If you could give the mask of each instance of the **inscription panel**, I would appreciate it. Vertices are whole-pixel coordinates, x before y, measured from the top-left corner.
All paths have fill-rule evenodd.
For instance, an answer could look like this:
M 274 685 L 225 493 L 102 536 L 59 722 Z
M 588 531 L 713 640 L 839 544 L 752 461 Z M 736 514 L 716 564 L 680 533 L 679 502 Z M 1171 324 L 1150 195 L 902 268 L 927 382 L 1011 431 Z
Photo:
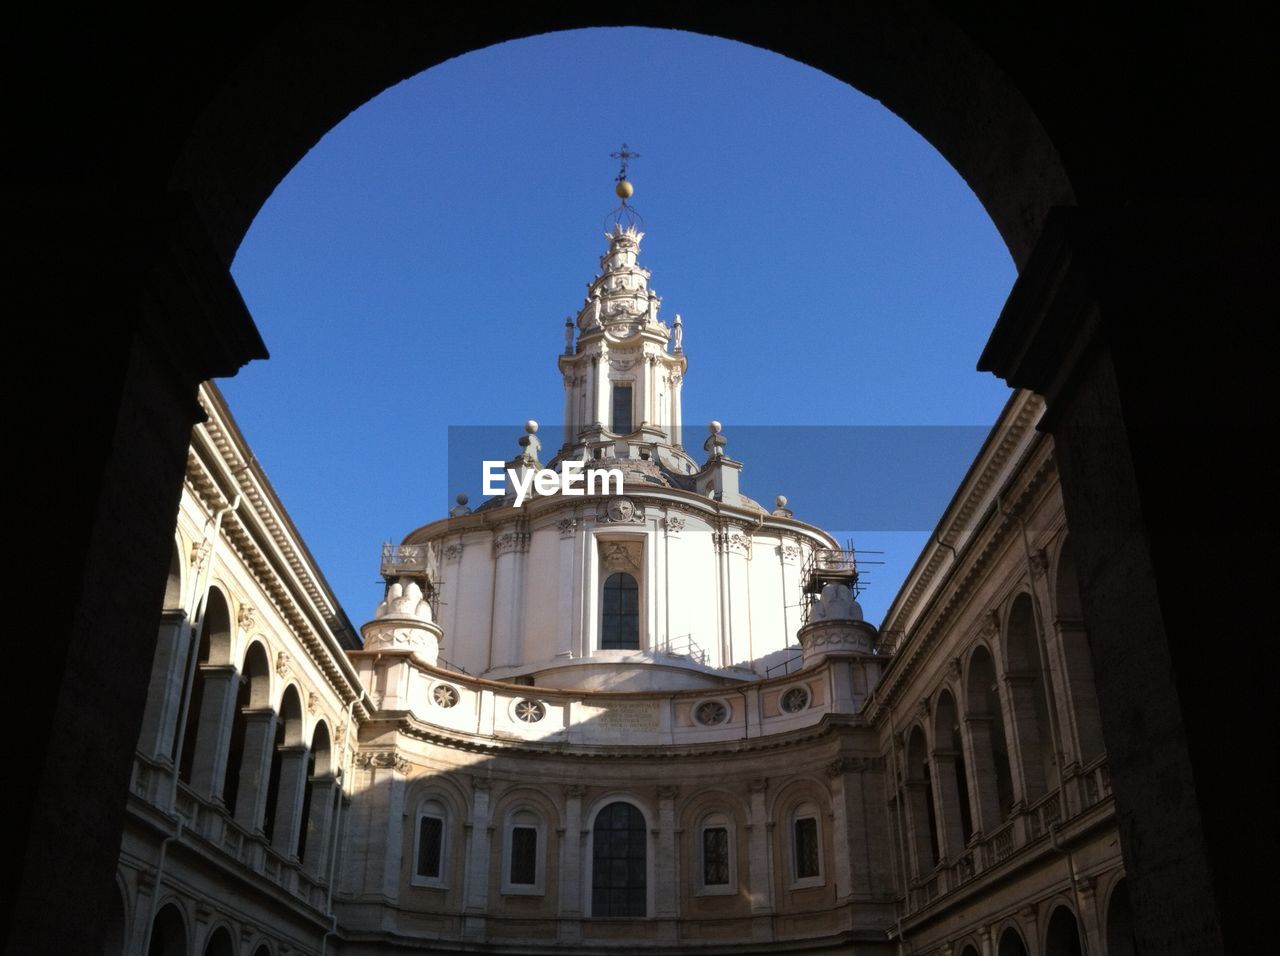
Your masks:
M 660 703 L 656 701 L 620 701 L 601 706 L 583 706 L 583 730 L 590 736 L 619 736 L 634 733 L 652 733 L 661 729 Z

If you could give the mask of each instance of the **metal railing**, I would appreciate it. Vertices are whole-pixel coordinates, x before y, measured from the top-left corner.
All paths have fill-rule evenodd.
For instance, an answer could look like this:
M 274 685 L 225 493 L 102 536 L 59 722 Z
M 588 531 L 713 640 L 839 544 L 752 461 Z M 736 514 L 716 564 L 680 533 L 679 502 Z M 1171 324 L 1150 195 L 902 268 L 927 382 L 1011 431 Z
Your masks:
M 705 666 L 707 662 L 707 652 L 694 641 L 691 633 L 672 638 L 666 637 L 660 647 L 660 652 L 669 657 L 685 658 Z
M 776 673 L 780 671 L 784 674 L 791 674 L 793 667 L 798 670 L 803 667 L 803 653 L 797 647 L 794 654 L 782 661 L 767 668 L 765 674 L 766 678 L 772 677 Z

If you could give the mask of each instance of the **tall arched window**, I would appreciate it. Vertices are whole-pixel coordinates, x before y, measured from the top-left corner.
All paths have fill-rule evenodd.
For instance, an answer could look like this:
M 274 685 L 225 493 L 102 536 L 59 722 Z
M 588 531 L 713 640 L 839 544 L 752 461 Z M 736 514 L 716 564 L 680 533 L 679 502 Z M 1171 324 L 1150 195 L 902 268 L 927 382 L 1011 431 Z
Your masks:
M 821 885 L 824 881 L 822 859 L 822 831 L 818 807 L 811 802 L 805 802 L 794 808 L 790 815 L 789 824 L 790 838 L 791 886 Z
M 647 829 L 644 815 L 631 804 L 619 801 L 604 807 L 596 817 L 593 833 L 592 882 L 592 915 L 596 917 L 643 917 L 647 915 Z
M 426 799 L 419 804 L 415 818 L 412 883 L 422 885 L 442 887 L 447 885 L 448 845 L 448 813 L 443 803 L 433 799 Z
M 545 829 L 538 814 L 526 807 L 509 813 L 504 831 L 504 855 L 502 873 L 502 893 L 512 895 L 541 895 L 544 891 Z
M 639 589 L 635 578 L 627 572 L 615 572 L 606 579 L 603 590 L 602 602 L 601 649 L 639 649 Z
M 697 891 L 702 894 L 724 894 L 736 892 L 737 886 L 736 874 L 735 831 L 731 818 L 724 813 L 716 812 L 703 817 L 697 829 L 699 858 L 698 865 L 699 882 Z

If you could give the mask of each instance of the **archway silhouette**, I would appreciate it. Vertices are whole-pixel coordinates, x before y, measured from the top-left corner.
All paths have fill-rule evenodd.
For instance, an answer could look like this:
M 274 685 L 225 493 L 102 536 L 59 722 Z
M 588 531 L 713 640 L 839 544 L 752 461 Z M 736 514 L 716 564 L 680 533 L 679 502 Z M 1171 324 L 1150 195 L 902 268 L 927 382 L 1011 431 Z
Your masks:
M 1074 540 L 1106 738 L 1134 893 L 1139 941 L 1194 937 L 1217 949 L 1222 926 L 1266 910 L 1246 894 L 1215 892 L 1208 862 L 1254 831 L 1219 794 L 1195 787 L 1193 778 L 1222 779 L 1238 764 L 1242 745 L 1224 744 L 1216 727 L 1244 723 L 1249 699 L 1234 676 L 1199 669 L 1194 597 L 1174 582 L 1184 569 L 1187 502 L 1198 524 L 1223 530 L 1218 545 L 1248 550 L 1274 523 L 1256 447 L 1220 427 L 1243 408 L 1267 408 L 1261 329 L 1249 318 L 1265 312 L 1263 210 L 1233 197 L 1265 194 L 1255 123 L 1238 120 L 1261 106 L 1265 32 L 1167 10 L 1152 24 L 1045 12 L 1020 16 L 885 2 L 857 6 L 839 31 L 804 17 L 691 10 L 626 20 L 719 34 L 776 50 L 854 84 L 907 120 L 951 162 L 977 194 L 1023 269 L 1043 232 L 1040 256 L 1019 283 L 982 365 L 1048 395 L 1069 520 L 1086 525 Z M 108 792 L 125 792 L 161 600 L 196 381 L 229 373 L 264 351 L 224 269 L 254 212 L 287 170 L 338 118 L 391 83 L 470 48 L 550 29 L 620 22 L 615 16 L 523 10 L 496 20 L 465 11 L 365 10 L 345 15 L 310 8 L 215 25 L 194 35 L 137 30 L 115 11 L 86 15 L 78 30 L 20 39 L 5 65 L 18 78 L 9 88 L 47 91 L 16 104 L 12 135 L 31 145 L 6 157 L 21 255 L 11 259 L 18 310 L 50 328 L 73 330 L 74 347 L 25 363 L 14 383 L 34 395 L 58 381 L 62 403 L 81 410 L 74 450 L 60 427 L 37 428 L 28 450 L 52 467 L 33 500 L 60 546 L 61 579 L 51 600 L 44 652 L 58 692 L 34 691 L 21 759 L 42 771 L 16 808 L 28 839 L 13 938 L 78 951 L 107 909 L 123 807 L 108 800 L 91 805 L 74 777 L 89 773 Z M 1241 633 L 1250 624 L 1258 571 L 1204 569 L 1198 591 L 1217 595 L 1223 633 Z M 1218 321 L 1193 354 L 1147 332 L 1213 314 Z M 1165 743 L 1153 770 L 1131 760 L 1147 742 L 1125 715 L 1136 700 Z M 1173 774 L 1186 798 L 1159 808 L 1144 802 L 1162 771 Z M 85 919 L 59 926 L 55 896 L 79 899 Z M 1051 207 L 1076 201 L 1081 213 L 1046 224 Z M 1171 402 L 1193 380 L 1200 385 L 1194 406 Z M 1164 689 L 1195 678 L 1196 695 Z M 1186 459 L 1188 423 L 1201 455 Z M 1178 434 L 1135 427 L 1179 423 Z M 81 759 L 86 732 L 101 744 Z M 1125 604 L 1123 622 L 1107 612 Z

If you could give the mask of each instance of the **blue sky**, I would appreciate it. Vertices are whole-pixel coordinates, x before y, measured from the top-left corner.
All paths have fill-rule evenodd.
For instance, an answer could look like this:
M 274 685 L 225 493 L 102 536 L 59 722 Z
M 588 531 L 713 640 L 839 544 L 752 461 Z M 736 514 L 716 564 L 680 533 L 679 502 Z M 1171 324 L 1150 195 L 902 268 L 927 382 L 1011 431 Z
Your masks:
M 219 382 L 247 438 L 354 623 L 366 621 L 381 596 L 377 549 L 446 512 L 456 488 L 448 487 L 447 429 L 459 425 L 510 426 L 510 439 L 489 457 L 511 458 L 523 420 L 561 421 L 563 391 L 556 365 L 566 315 L 575 312 L 598 266 L 621 142 L 641 153 L 630 169 L 646 234 L 641 253 L 667 320 L 682 314 L 689 365 L 683 400 L 686 423 L 722 420 L 733 454 L 735 432 L 755 438 L 742 477 L 744 492 L 765 503 L 785 492 L 798 518 L 843 520 L 852 526 L 827 529 L 863 548 L 887 551 L 861 598 L 869 619 L 878 623 L 991 422 L 1009 395 L 1005 385 L 973 367 L 1016 274 L 1007 252 L 976 198 L 950 166 L 904 122 L 850 86 L 771 52 L 699 35 L 643 29 L 597 29 L 545 35 L 488 48 L 442 64 L 383 93 L 336 126 L 286 177 L 260 212 L 238 253 L 232 272 L 273 356 Z M 921 456 L 900 443 L 946 436 L 919 486 L 891 479 L 913 507 L 886 509 L 873 482 L 830 480 L 832 475 Z M 852 432 L 834 426 L 890 426 L 874 453 L 834 455 Z M 803 480 L 826 469 L 824 483 Z

